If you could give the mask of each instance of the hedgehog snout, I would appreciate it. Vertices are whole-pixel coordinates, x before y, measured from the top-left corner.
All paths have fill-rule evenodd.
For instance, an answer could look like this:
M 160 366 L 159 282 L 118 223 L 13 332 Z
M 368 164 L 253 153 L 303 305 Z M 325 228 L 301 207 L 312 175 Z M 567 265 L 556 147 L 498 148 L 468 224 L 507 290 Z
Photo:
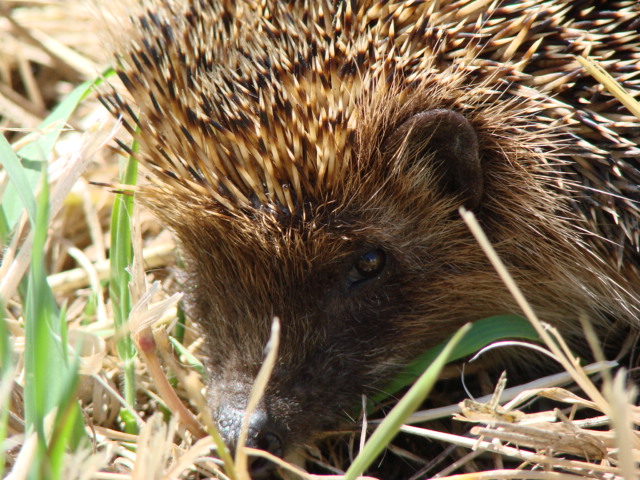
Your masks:
M 284 443 L 281 435 L 270 418 L 266 409 L 258 407 L 249 415 L 247 436 L 245 446 L 264 450 L 278 457 L 282 457 L 284 453 Z M 239 402 L 227 400 L 221 403 L 217 410 L 217 423 L 219 431 L 225 443 L 233 455 L 238 444 L 242 423 L 246 414 L 246 409 L 238 406 Z M 253 480 L 271 478 L 276 465 L 262 457 L 254 457 L 249 459 L 249 472 Z

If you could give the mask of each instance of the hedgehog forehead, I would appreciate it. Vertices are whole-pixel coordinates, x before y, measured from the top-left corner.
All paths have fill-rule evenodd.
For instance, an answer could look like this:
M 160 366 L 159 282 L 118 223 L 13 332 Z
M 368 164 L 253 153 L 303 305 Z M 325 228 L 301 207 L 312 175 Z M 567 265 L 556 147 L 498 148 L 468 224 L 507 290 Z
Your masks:
M 252 53 L 238 50 L 229 55 L 229 65 L 209 71 L 195 72 L 189 94 L 178 102 L 162 100 L 175 88 L 156 84 L 149 85 L 151 102 L 141 105 L 146 124 L 139 135 L 146 146 L 147 164 L 159 166 L 176 177 L 184 195 L 188 197 L 196 190 L 230 210 L 258 206 L 278 206 L 291 212 L 300 208 L 308 201 L 331 190 L 351 161 L 353 127 L 348 126 L 356 106 L 351 83 L 345 76 L 331 94 L 326 93 L 327 74 L 319 61 L 305 60 L 301 54 L 290 63 L 281 49 L 272 46 L 266 51 Z M 161 66 L 165 78 L 175 78 L 172 62 Z M 162 186 L 161 179 L 155 183 Z
M 236 7 L 195 3 L 181 13 L 179 5 L 161 3 L 153 13 L 143 12 L 133 22 L 139 31 L 131 32 L 134 39 L 121 46 L 119 75 L 141 112 L 138 120 L 127 100 L 116 93 L 111 101 L 113 113 L 124 112 L 128 128 L 140 142 L 143 162 L 153 173 L 147 195 L 161 207 L 170 195 L 182 211 L 203 210 L 203 215 L 233 216 L 256 210 L 271 210 L 284 217 L 305 215 L 309 203 L 320 204 L 329 198 L 341 205 L 350 201 L 359 178 L 371 177 L 374 192 L 383 180 L 370 173 L 388 171 L 374 166 L 387 131 L 421 109 L 471 107 L 485 97 L 479 93 L 472 94 L 461 87 L 468 72 L 456 58 L 446 70 L 436 73 L 437 52 L 444 48 L 444 41 L 428 28 L 428 2 L 391 4 L 387 10 L 375 2 L 338 2 L 334 5 L 265 1 L 257 12 L 254 2 L 238 2 Z
M 129 120 L 129 129 L 140 141 L 147 165 L 154 171 L 172 175 L 170 189 L 188 203 L 196 191 L 200 198 L 208 198 L 230 212 L 258 204 L 282 206 L 292 212 L 304 207 L 305 202 L 335 190 L 346 177 L 345 172 L 354 162 L 354 134 L 360 108 L 389 77 L 389 71 L 403 71 L 408 83 L 415 82 L 415 72 L 427 69 L 431 62 L 420 39 L 424 32 L 418 23 L 409 28 L 401 22 L 403 7 L 394 7 L 382 21 L 372 22 L 381 16 L 379 5 L 362 2 L 354 12 L 349 2 L 339 2 L 338 6 L 320 3 L 314 7 L 283 2 L 267 2 L 258 13 L 253 2 L 237 2 L 237 7 L 195 4 L 184 12 L 173 11 L 180 6 L 160 4 L 154 13 L 142 12 L 134 23 L 142 34 L 132 33 L 140 40 L 125 44 L 121 50 L 119 75 L 141 111 L 139 120 Z M 398 64 L 394 38 L 396 26 L 404 28 L 406 60 Z M 117 111 L 132 113 L 128 103 L 117 95 L 112 101 Z M 167 189 L 166 178 L 158 174 L 154 181 L 158 189 Z
M 344 175 L 345 168 L 351 163 L 354 127 L 353 118 L 356 109 L 358 74 L 342 75 L 337 80 L 336 64 L 327 65 L 309 44 L 302 43 L 296 52 L 287 49 L 289 37 L 282 37 L 269 42 L 248 43 L 228 54 L 230 65 L 208 72 L 209 77 L 200 83 L 199 101 L 196 108 L 201 127 L 195 131 L 204 134 L 200 141 L 208 148 L 210 163 L 220 184 L 238 204 L 266 205 L 277 203 L 292 211 L 298 209 L 307 201 L 332 190 Z

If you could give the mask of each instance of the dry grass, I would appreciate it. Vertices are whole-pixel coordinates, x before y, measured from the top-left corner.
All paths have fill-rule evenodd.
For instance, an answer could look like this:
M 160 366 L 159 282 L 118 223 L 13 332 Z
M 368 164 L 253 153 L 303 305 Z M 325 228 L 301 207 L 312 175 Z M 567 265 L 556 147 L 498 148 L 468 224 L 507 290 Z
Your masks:
M 114 196 L 109 190 L 92 185 L 91 181 L 114 182 L 118 177 L 118 158 L 108 146 L 116 126 L 95 99 L 90 97 L 75 111 L 49 159 L 52 213 L 46 247 L 47 277 L 58 305 L 65 305 L 69 347 L 74 348 L 82 338 L 80 373 L 75 396 L 82 409 L 83 438 L 78 447 L 57 452 L 62 465 L 58 478 L 72 479 L 225 478 L 244 478 L 240 453 L 237 473 L 225 472 L 215 450 L 210 418 L 205 411 L 197 359 L 202 340 L 188 323 L 183 337 L 176 331 L 176 295 L 173 274 L 174 259 L 172 238 L 145 211 L 136 215 L 134 225 L 135 262 L 132 291 L 135 302 L 128 324 L 141 352 L 135 359 L 136 407 L 129 406 L 122 395 L 122 364 L 116 352 L 116 339 L 130 332 L 115 330 L 106 281 L 108 277 L 109 218 Z M 551 335 L 546 347 L 567 372 L 518 388 L 505 389 L 501 382 L 493 396 L 415 413 L 371 474 L 379 478 L 526 478 L 545 479 L 598 478 L 637 478 L 640 444 L 635 428 L 640 424 L 640 411 L 635 405 L 635 388 L 628 386 L 623 368 L 613 375 L 610 362 L 581 368 L 552 329 L 543 329 L 544 335 Z M 40 1 L 6 0 L 0 4 L 0 128 L 15 150 L 34 140 L 26 134 L 35 131 L 50 111 L 81 81 L 95 79 L 104 68 L 99 40 L 88 26 L 88 13 L 80 0 Z M 11 243 L 4 245 L 0 277 L 2 300 L 6 304 L 5 321 L 13 357 L 11 376 L 0 384 L 0 446 L 0 455 L 4 455 L 4 475 L 11 479 L 38 478 L 40 470 L 34 471 L 35 433 L 25 431 L 25 316 L 17 287 L 28 266 L 28 223 L 23 216 Z M 294 459 L 296 464 L 341 476 L 361 447 L 358 432 L 329 436 L 321 447 L 309 448 Z M 287 477 L 317 478 L 294 465 L 282 469 Z M 53 417 L 44 422 L 50 435 L 56 432 Z M 8 181 L 5 170 L 0 171 L 0 184 L 3 192 Z M 597 386 L 590 379 L 593 371 L 600 372 Z M 457 386 L 454 391 L 461 401 L 466 395 Z M 161 364 L 171 374 L 167 382 Z M 189 406 L 181 414 L 181 400 Z

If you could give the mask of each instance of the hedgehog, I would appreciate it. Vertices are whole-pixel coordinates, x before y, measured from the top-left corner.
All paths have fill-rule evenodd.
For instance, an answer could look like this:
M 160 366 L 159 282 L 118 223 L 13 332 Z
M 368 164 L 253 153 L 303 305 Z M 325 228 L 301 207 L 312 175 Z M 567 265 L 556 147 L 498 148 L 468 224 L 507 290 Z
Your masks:
M 209 405 L 227 445 L 235 446 L 251 386 L 263 360 L 274 316 L 281 320 L 278 359 L 260 405 L 249 419 L 249 444 L 283 456 L 344 421 L 363 395 L 375 392 L 420 353 L 449 337 L 462 324 L 496 314 L 521 312 L 458 214 L 461 206 L 473 211 L 498 253 L 540 317 L 581 345 L 580 318 L 588 318 L 604 337 L 621 328 L 636 328 L 639 309 L 640 123 L 581 68 L 575 56 L 596 57 L 631 95 L 640 95 L 640 4 L 634 0 L 421 1 L 143 0 L 126 13 L 104 14 L 120 83 L 102 92 L 102 101 L 139 144 L 139 151 L 120 145 L 147 168 L 148 181 L 136 189 L 136 196 L 175 234 L 184 262 L 185 308 L 208 342 Z M 254 478 L 269 478 L 270 466 L 255 461 L 250 470 Z

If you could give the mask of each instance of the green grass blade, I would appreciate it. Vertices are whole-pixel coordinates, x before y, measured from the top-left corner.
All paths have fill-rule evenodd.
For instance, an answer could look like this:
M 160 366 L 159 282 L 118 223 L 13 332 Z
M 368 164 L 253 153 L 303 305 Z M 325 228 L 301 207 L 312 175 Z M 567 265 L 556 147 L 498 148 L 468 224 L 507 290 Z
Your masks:
M 4 306 L 0 301 L 0 312 L 2 312 L 2 318 L 0 318 L 0 478 L 4 478 L 6 448 L 5 444 L 8 432 L 9 405 L 11 389 L 13 384 L 14 370 L 9 332 L 5 320 L 5 313 Z
M 13 360 L 12 355 L 13 355 L 11 347 L 10 334 L 9 330 L 5 321 L 8 315 L 6 315 L 3 303 L 0 298 L 0 313 L 2 316 L 0 319 L 0 378 L 3 378 L 8 375 L 13 371 Z
M 133 406 L 135 402 L 135 381 L 134 366 L 135 348 L 126 325 L 132 305 L 128 284 L 132 278 L 127 269 L 132 263 L 133 253 L 130 222 L 133 209 L 133 195 L 117 194 L 114 203 L 111 220 L 111 239 L 110 258 L 111 264 L 109 290 L 113 308 L 114 319 L 117 335 L 116 348 L 119 356 L 123 363 L 125 378 L 125 389 L 124 396 L 129 405 Z M 137 178 L 137 161 L 133 158 L 129 158 L 125 165 L 121 183 L 134 185 Z M 135 428 L 135 421 L 133 421 L 128 428 Z
M 63 480 L 62 475 L 67 451 L 77 449 L 81 439 L 85 438 L 84 425 L 81 408 L 75 397 L 79 383 L 78 366 L 77 356 L 63 380 L 62 394 L 58 401 L 56 416 L 52 433 L 50 439 L 47 452 L 48 466 L 53 480 Z M 80 345 L 75 345 L 76 351 L 81 351 Z
M 43 171 L 41 192 L 38 200 L 30 267 L 27 279 L 26 296 L 24 306 L 25 330 L 25 375 L 24 396 L 26 432 L 37 432 L 38 438 L 38 447 L 35 459 L 30 472 L 29 478 L 44 478 L 50 476 L 50 459 L 47 455 L 45 439 L 45 417 L 60 407 L 60 400 L 64 395 L 65 379 L 70 375 L 66 359 L 66 349 L 61 340 L 65 337 L 66 322 L 61 317 L 51 290 L 47 282 L 44 253 L 48 230 L 49 210 L 48 185 L 46 171 Z
M 0 160 L 5 167 L 12 181 L 5 190 L 0 207 L 0 234 L 4 237 L 13 229 L 22 211 L 23 205 L 27 210 L 30 216 L 35 212 L 35 204 L 28 200 L 24 200 L 30 191 L 33 198 L 42 170 L 46 167 L 49 157 L 54 145 L 65 126 L 71 114 L 76 108 L 78 104 L 87 94 L 96 82 L 85 82 L 77 87 L 49 114 L 38 128 L 43 132 L 37 139 L 19 150 L 16 156 L 11 149 L 11 155 L 7 149 L 8 144 L 5 140 L 0 143 Z M 16 163 L 22 167 L 22 172 L 16 175 Z M 22 161 L 17 161 L 18 157 Z
M 474 353 L 493 342 L 508 339 L 519 339 L 539 341 L 538 335 L 528 320 L 516 315 L 500 315 L 486 318 L 474 322 L 466 335 L 460 340 L 450 357 L 451 361 L 458 360 Z M 379 403 L 413 382 L 431 363 L 444 349 L 449 342 L 445 342 L 427 351 L 408 366 L 385 387 L 382 392 L 372 398 L 372 403 Z
M 20 156 L 24 158 L 39 159 L 44 155 L 44 160 L 47 160 L 49 152 L 51 152 L 70 116 L 75 110 L 82 99 L 86 97 L 98 80 L 84 82 L 77 86 L 43 121 L 39 127 L 40 130 L 47 131 L 35 142 L 31 143 L 23 148 L 18 152 Z M 49 128 L 53 125 L 57 126 L 53 129 Z
M 61 345 L 61 324 L 58 309 L 51 291 L 47 283 L 44 258 L 44 251 L 48 227 L 48 186 L 45 173 L 43 175 L 43 186 L 38 203 L 31 262 L 28 278 L 27 295 L 25 305 L 25 333 L 26 337 L 25 352 L 25 417 L 27 428 L 42 433 L 42 421 L 45 415 L 51 411 L 60 395 L 60 376 L 66 369 L 64 351 Z
M 449 360 L 456 346 L 469 331 L 472 327 L 468 324 L 460 329 L 443 348 L 427 369 L 387 416 L 374 432 L 345 474 L 345 480 L 353 480 L 365 471 L 395 436 L 406 419 L 417 409 L 427 396 L 436 382 L 443 367 Z
M 9 237 L 23 211 L 27 211 L 32 230 L 33 240 L 29 269 L 19 288 L 22 298 L 25 335 L 24 360 L 24 401 L 25 429 L 27 433 L 37 433 L 38 444 L 29 473 L 29 478 L 54 478 L 51 465 L 62 465 L 70 437 L 64 434 L 64 446 L 51 449 L 46 444 L 45 420 L 49 414 L 62 412 L 71 408 L 79 409 L 78 404 L 72 399 L 73 391 L 65 391 L 66 387 L 77 382 L 77 372 L 68 366 L 67 358 L 66 317 L 59 310 L 47 280 L 45 261 L 45 245 L 47 240 L 49 221 L 49 187 L 47 175 L 47 167 L 54 145 L 80 100 L 87 94 L 94 82 L 87 82 L 76 88 L 43 122 L 39 128 L 40 132 L 29 144 L 15 153 L 4 137 L 0 138 L 0 160 L 8 174 L 10 182 L 5 190 L 0 207 L 0 234 L 4 242 Z M 4 382 L 11 359 L 9 349 L 9 334 L 4 323 L 0 329 L 2 372 Z M 6 433 L 6 410 L 2 407 L 3 413 L 0 419 L 0 439 L 4 440 Z M 81 417 L 73 421 L 75 436 L 83 435 Z M 69 425 L 53 422 L 53 430 L 69 429 Z M 36 201 L 35 194 L 39 186 L 41 191 Z M 55 457 L 50 456 L 50 452 L 55 452 Z
M 14 152 L 13 149 L 4 136 L 0 135 L 0 161 L 14 187 L 17 197 L 13 203 L 6 191 L 2 200 L 3 230 L 1 233 L 3 241 L 7 237 L 11 228 L 9 224 L 9 219 L 17 219 L 24 205 L 32 225 L 35 225 L 36 217 L 36 204 L 30 179 L 25 168 L 24 169 L 18 157 Z M 7 211 L 11 212 L 10 218 L 7 218 Z M 6 188 L 9 190 L 10 186 Z
M 169 336 L 169 341 L 173 346 L 181 360 L 183 362 L 201 374 L 204 374 L 204 367 L 201 360 L 194 355 L 179 341 L 175 338 Z

